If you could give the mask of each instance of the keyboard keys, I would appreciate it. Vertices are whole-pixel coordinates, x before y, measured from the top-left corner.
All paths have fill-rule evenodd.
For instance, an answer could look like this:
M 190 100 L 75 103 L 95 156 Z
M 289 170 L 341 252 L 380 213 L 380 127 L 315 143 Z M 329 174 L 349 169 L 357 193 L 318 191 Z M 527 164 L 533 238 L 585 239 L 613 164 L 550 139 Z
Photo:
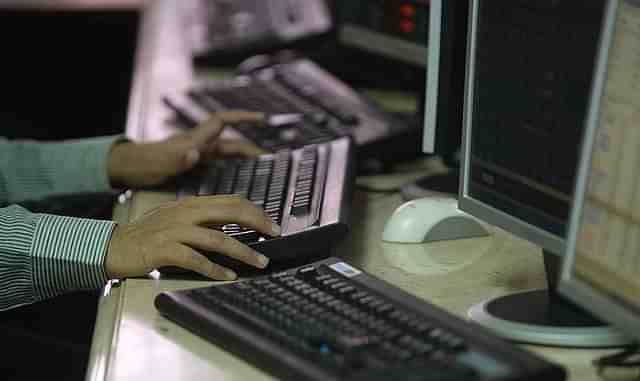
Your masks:
M 416 312 L 397 301 L 397 291 L 388 295 L 390 287 L 382 284 L 374 278 L 357 281 L 333 270 L 323 262 L 250 280 L 200 289 L 174 292 L 169 294 L 185 294 L 188 299 L 165 309 L 168 314 L 180 314 L 180 304 L 196 303 L 208 309 L 185 321 L 199 320 L 198 327 L 214 337 L 220 335 L 216 323 L 222 321 L 224 341 L 233 340 L 243 348 L 251 348 L 240 352 L 265 355 L 277 370 L 294 363 L 281 361 L 292 357 L 302 369 L 316 369 L 311 374 L 290 376 L 281 376 L 288 380 L 308 379 L 315 380 L 405 380 L 414 379 L 460 380 L 537 379 L 562 380 L 562 373 L 539 360 L 523 359 L 521 353 L 507 361 L 505 356 L 506 343 L 496 338 L 492 344 L 487 336 L 478 339 L 455 326 L 465 323 L 452 316 L 446 317 L 447 324 L 442 323 L 443 315 Z M 499 356 L 492 352 L 495 346 L 501 347 Z M 527 364 L 526 368 L 517 369 L 522 364 Z M 207 310 L 211 315 L 211 321 L 206 316 Z M 165 292 L 159 298 L 167 297 Z
M 253 303 L 270 304 L 269 310 L 278 311 L 292 317 L 300 324 L 313 324 L 314 319 L 318 318 L 324 322 L 322 327 L 308 331 L 306 338 L 312 347 L 316 347 L 320 351 L 338 353 L 342 356 L 353 356 L 352 351 L 367 346 L 372 346 L 383 338 L 387 340 L 398 338 L 392 345 L 396 348 L 392 356 L 387 353 L 387 357 L 397 359 L 410 359 L 417 355 L 430 353 L 436 347 L 430 343 L 413 338 L 413 333 L 407 333 L 406 328 L 398 325 L 411 319 L 411 314 L 398 312 L 388 319 L 379 318 L 368 310 L 372 308 L 393 309 L 392 305 L 381 298 L 361 290 L 346 279 L 332 274 L 320 274 L 315 266 L 300 269 L 295 275 L 279 275 L 248 282 L 252 286 L 271 293 L 272 297 L 267 299 L 263 293 L 252 293 Z M 348 361 L 353 367 L 357 361 L 352 358 Z M 319 291 L 318 285 L 327 291 Z M 359 331 L 358 335 L 353 335 L 353 331 Z M 282 302 L 288 306 L 282 308 Z M 356 298 L 348 296 L 356 294 Z
M 323 143 L 352 133 L 353 129 L 360 124 L 360 117 L 352 109 L 362 108 L 344 104 L 343 96 L 336 93 L 336 89 L 326 89 L 316 83 L 317 79 L 297 73 L 295 69 L 283 66 L 274 71 L 275 76 L 256 75 L 236 77 L 230 80 L 216 82 L 192 88 L 183 96 L 166 97 L 165 102 L 180 118 L 188 121 L 190 126 L 206 118 L 206 114 L 225 110 L 238 109 L 260 111 L 267 115 L 267 123 L 237 123 L 230 127 L 263 148 L 274 151 L 284 149 L 299 148 L 311 144 Z M 195 112 L 190 109 L 200 110 L 197 116 L 192 116 Z
M 296 216 L 308 214 L 310 212 L 317 160 L 317 152 L 314 146 L 304 148 L 297 173 L 296 184 L 292 207 L 291 214 Z
M 287 150 L 267 155 L 262 155 L 254 159 L 236 160 L 229 160 L 219 165 L 213 165 L 197 169 L 183 177 L 177 195 L 178 199 L 186 197 L 225 194 L 235 194 L 246 198 L 262 209 L 276 224 L 282 224 L 285 202 L 287 198 L 291 177 L 295 175 L 291 213 L 293 215 L 308 214 L 314 197 L 321 197 L 314 194 L 315 175 L 317 175 L 316 164 L 318 160 L 318 148 L 315 144 L 301 150 L 297 165 L 294 173 L 292 173 L 292 151 Z M 268 239 L 253 230 L 247 229 L 235 224 L 226 224 L 220 228 L 225 233 L 245 243 L 257 242 Z

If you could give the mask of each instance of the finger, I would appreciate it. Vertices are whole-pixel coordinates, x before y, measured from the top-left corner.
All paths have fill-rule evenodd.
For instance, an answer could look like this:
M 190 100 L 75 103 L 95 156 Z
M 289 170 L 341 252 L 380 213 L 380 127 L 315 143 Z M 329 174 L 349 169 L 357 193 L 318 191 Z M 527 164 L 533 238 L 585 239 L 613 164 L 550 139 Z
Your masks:
M 220 231 L 208 228 L 193 226 L 191 227 L 182 227 L 169 233 L 171 237 L 177 241 L 197 249 L 219 253 L 238 260 L 258 268 L 265 268 L 269 262 L 268 258 L 228 235 Z
M 179 202 L 175 209 L 176 218 L 187 223 L 193 224 L 204 225 L 234 223 L 272 236 L 280 234 L 280 227 L 272 221 L 270 217 L 261 209 L 245 198 L 237 195 L 218 195 L 214 196 L 201 196 L 189 198 Z
M 219 280 L 233 280 L 237 278 L 237 274 L 228 268 L 221 266 L 211 261 L 203 255 L 191 248 L 180 244 L 176 249 L 171 251 L 163 260 L 163 266 L 175 266 L 196 272 L 212 279 Z
M 204 122 L 198 126 L 190 134 L 191 140 L 199 149 L 203 149 L 205 147 L 212 141 L 219 137 L 223 130 L 225 124 L 229 123 L 250 122 L 259 122 L 264 121 L 265 117 L 264 113 L 257 112 L 243 111 L 236 110 L 234 111 L 227 111 L 214 113 Z
M 205 159 L 212 160 L 222 157 L 241 157 L 252 158 L 261 155 L 271 153 L 271 152 L 260 147 L 254 144 L 235 140 L 228 140 L 222 139 L 217 141 L 215 145 L 211 145 L 206 151 L 204 155 Z
M 209 143 L 219 137 L 223 130 L 224 124 L 222 120 L 214 113 L 209 119 L 197 126 L 194 130 L 190 132 L 189 136 L 191 143 L 197 148 L 201 150 L 208 146 Z
M 254 122 L 258 123 L 260 122 L 264 122 L 265 118 L 265 114 L 261 112 L 248 111 L 238 110 L 230 110 L 228 111 L 218 112 L 213 116 L 220 119 L 224 123 Z

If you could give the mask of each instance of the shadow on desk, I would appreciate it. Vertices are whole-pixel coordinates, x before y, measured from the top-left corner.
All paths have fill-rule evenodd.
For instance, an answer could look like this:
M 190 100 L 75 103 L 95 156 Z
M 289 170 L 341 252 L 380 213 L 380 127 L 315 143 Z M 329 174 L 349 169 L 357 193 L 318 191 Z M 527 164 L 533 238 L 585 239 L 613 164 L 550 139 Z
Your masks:
M 2 361 L 0 361 L 0 374 L 4 381 L 47 379 L 76 381 L 84 379 L 89 354 L 99 295 L 99 291 L 80 291 L 0 313 L 0 341 L 4 350 Z
M 105 192 L 103 193 L 94 193 L 67 195 L 49 197 L 40 201 L 31 201 L 18 203 L 19 205 L 35 213 L 43 213 L 66 216 L 84 218 L 107 220 L 111 220 L 113 207 L 118 195 L 118 192 Z
M 95 321 L 99 296 L 99 290 L 79 291 L 0 313 L 0 342 L 4 350 L 3 358 L 0 362 L 0 379 L 5 381 L 47 379 L 76 381 L 84 379 Z M 65 196 L 50 198 L 40 202 L 21 203 L 20 205 L 33 212 L 97 219 L 109 219 L 116 194 L 112 193 Z

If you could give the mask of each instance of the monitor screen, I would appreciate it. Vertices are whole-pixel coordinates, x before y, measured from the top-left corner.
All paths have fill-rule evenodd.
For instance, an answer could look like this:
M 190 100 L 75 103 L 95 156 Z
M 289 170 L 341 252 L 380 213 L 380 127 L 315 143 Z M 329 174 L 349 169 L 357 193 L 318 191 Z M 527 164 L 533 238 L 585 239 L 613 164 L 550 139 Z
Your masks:
M 571 216 L 567 247 L 560 290 L 573 299 L 602 318 L 616 324 L 635 339 L 640 340 L 640 171 L 638 164 L 640 158 L 640 72 L 640 52 L 637 45 L 640 40 L 640 0 L 611 0 L 609 4 L 594 83 L 584 145 L 581 157 L 574 207 Z
M 604 0 L 569 0 L 555 1 L 473 0 L 465 110 L 465 126 L 463 176 L 464 180 L 460 200 L 460 208 L 486 221 L 503 228 L 556 254 L 563 253 L 565 230 L 572 196 L 578 152 L 581 140 L 604 5 Z

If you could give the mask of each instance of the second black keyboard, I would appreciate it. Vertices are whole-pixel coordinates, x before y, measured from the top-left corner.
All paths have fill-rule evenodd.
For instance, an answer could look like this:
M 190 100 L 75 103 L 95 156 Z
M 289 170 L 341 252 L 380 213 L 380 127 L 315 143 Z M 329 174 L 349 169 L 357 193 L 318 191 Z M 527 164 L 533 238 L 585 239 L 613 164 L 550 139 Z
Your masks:
M 422 126 L 395 117 L 310 59 L 303 57 L 280 59 L 278 55 L 252 57 L 239 66 L 238 73 L 229 79 L 198 83 L 185 93 L 173 93 L 164 98 L 165 103 L 175 111 L 184 125 L 192 127 L 207 119 L 210 113 L 235 109 L 259 111 L 273 117 L 268 119 L 266 125 L 257 126 L 252 123 L 239 123 L 231 126 L 230 130 L 266 149 L 273 151 L 286 148 L 297 148 L 309 144 L 324 142 L 344 136 L 352 136 L 358 151 L 358 160 L 374 159 L 385 160 L 397 160 L 403 157 L 415 157 L 420 150 L 416 142 L 421 139 Z M 252 62 L 265 60 L 257 65 Z M 250 69 L 246 66 L 256 66 Z
M 349 207 L 355 179 L 353 172 L 353 144 L 350 138 L 346 137 L 325 143 L 309 145 L 293 150 L 282 150 L 272 154 L 262 155 L 254 159 L 230 160 L 201 167 L 178 180 L 177 199 L 192 196 L 238 194 L 248 199 L 263 209 L 283 229 L 280 237 L 269 237 L 235 224 L 226 224 L 219 229 L 269 257 L 273 263 L 303 260 L 331 250 L 348 232 Z M 241 263 L 230 258 L 211 253 L 207 254 L 218 263 L 236 268 L 243 267 Z

